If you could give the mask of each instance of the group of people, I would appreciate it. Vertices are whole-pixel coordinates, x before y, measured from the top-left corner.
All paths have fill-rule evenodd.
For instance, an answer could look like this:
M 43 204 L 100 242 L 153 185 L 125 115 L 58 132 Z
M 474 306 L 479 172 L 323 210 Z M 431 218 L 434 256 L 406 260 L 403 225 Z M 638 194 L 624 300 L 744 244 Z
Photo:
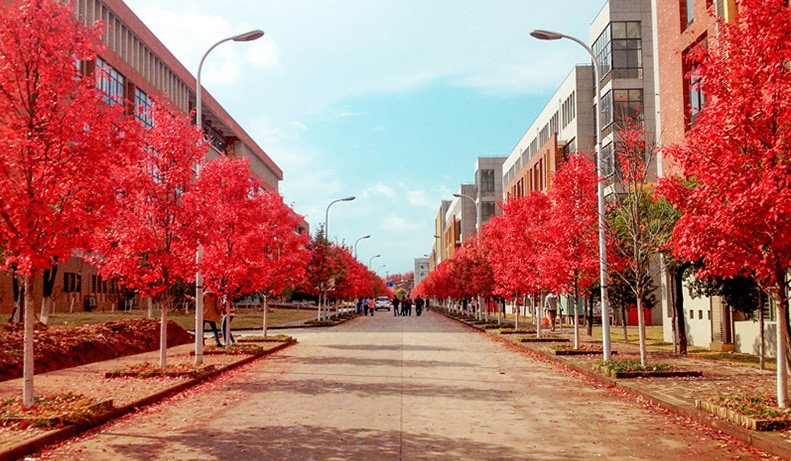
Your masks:
M 373 316 L 375 311 L 375 298 L 358 298 L 356 306 L 356 310 L 358 314 L 362 313 L 366 316 L 370 315 Z
M 397 296 L 392 299 L 393 310 L 394 316 L 412 316 L 412 308 L 414 304 L 417 317 L 421 315 L 424 307 L 427 311 L 429 308 L 429 299 L 419 296 L 413 300 L 408 297 L 401 297 L 400 300 Z

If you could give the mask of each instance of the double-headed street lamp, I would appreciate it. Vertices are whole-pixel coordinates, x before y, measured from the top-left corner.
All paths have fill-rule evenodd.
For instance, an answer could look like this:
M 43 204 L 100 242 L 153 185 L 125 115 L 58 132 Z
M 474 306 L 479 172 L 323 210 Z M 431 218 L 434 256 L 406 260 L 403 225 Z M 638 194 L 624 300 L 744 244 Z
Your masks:
M 245 42 L 256 40 L 264 35 L 263 30 L 258 29 L 225 38 L 215 43 L 205 52 L 200 61 L 196 78 L 196 105 L 195 124 L 202 130 L 202 94 L 201 77 L 203 64 L 210 52 L 215 48 L 221 44 L 228 41 Z M 195 364 L 201 364 L 203 360 L 203 277 L 199 268 L 196 277 L 196 295 L 195 300 L 196 304 L 195 327 Z M 199 265 L 202 258 L 203 247 L 199 244 L 196 256 L 196 261 Z M 200 173 L 200 161 L 196 167 L 196 174 Z
M 355 260 L 357 257 L 357 243 L 359 243 L 359 241 L 363 239 L 367 239 L 371 237 L 371 235 L 366 235 L 359 238 L 355 241 L 354 248 L 354 254 Z
M 596 103 L 596 142 L 598 185 L 597 191 L 598 205 L 598 222 L 600 269 L 601 303 L 602 312 L 603 360 L 611 360 L 611 348 L 609 322 L 609 306 L 607 282 L 607 265 L 604 206 L 604 175 L 601 145 L 601 106 L 600 83 L 598 61 L 594 52 L 586 43 L 575 37 L 553 31 L 543 30 L 533 30 L 530 35 L 541 40 L 557 40 L 565 38 L 575 42 L 584 48 L 591 57 L 594 72 Z
M 326 239 L 327 239 L 328 243 L 330 239 L 328 229 L 328 217 L 330 207 L 335 203 L 343 201 L 352 201 L 356 199 L 355 195 L 342 198 L 338 199 L 331 202 L 327 207 L 325 213 L 324 231 Z

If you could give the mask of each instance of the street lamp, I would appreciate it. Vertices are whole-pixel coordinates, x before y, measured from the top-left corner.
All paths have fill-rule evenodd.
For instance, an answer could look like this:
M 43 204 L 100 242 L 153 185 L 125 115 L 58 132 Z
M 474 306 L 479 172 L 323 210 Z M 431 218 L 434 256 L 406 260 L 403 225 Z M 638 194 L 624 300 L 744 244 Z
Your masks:
M 355 260 L 357 257 L 357 250 L 356 250 L 358 242 L 363 239 L 367 239 L 371 237 L 370 235 L 366 235 L 357 239 L 354 245 L 354 254 Z
M 604 204 L 604 176 L 601 146 L 601 106 L 600 83 L 598 61 L 594 52 L 586 43 L 575 37 L 560 33 L 546 30 L 533 30 L 529 35 L 541 40 L 557 40 L 565 38 L 575 42 L 585 49 L 591 57 L 594 73 L 596 101 L 596 143 L 598 186 L 597 190 L 598 206 L 598 223 L 600 266 L 601 305 L 602 311 L 603 360 L 611 360 L 611 348 L 609 322 L 609 306 L 607 280 L 607 265 Z
M 476 210 L 476 233 L 480 223 L 480 213 L 478 213 L 476 200 L 472 197 L 466 194 L 454 193 L 453 196 L 459 198 L 465 198 L 471 200 Z
M 205 52 L 200 61 L 196 78 L 196 115 L 195 122 L 199 129 L 202 129 L 202 94 L 201 77 L 203 64 L 210 52 L 219 45 L 227 41 L 246 42 L 255 40 L 263 36 L 264 32 L 260 29 L 256 29 L 248 32 L 225 38 L 215 43 Z M 203 360 L 203 283 L 203 277 L 199 268 L 196 274 L 196 292 L 195 301 L 196 305 L 195 324 L 195 364 L 201 364 Z M 199 243 L 196 255 L 196 261 L 199 265 L 202 258 L 203 246 Z M 200 162 L 197 163 L 196 170 L 196 176 L 200 171 Z
M 325 237 L 329 243 L 328 220 L 328 215 L 330 207 L 335 203 L 343 201 L 352 201 L 356 199 L 355 195 L 337 199 L 331 202 L 327 207 L 325 213 L 325 218 L 324 227 Z
M 377 255 L 372 256 L 369 261 L 368 267 L 370 268 L 373 260 L 374 259 L 378 257 L 381 257 L 381 254 L 377 254 Z
M 378 273 L 380 269 L 386 267 L 386 264 L 383 264 L 381 265 L 377 268 L 375 272 Z

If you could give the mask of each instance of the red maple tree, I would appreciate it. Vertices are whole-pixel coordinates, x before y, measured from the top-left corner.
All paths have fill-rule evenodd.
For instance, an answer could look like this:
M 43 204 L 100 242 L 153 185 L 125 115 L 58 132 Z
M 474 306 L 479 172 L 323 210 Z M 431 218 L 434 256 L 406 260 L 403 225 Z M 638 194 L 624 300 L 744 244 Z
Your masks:
M 682 213 L 673 233 L 673 251 L 679 259 L 702 262 L 701 274 L 726 278 L 741 275 L 751 276 L 774 295 L 778 312 L 777 347 L 778 405 L 784 407 L 787 401 L 786 352 L 788 344 L 788 296 L 787 275 L 791 260 L 791 107 L 791 13 L 785 0 L 742 0 L 739 4 L 739 21 L 734 24 L 720 22 L 716 46 L 708 50 L 700 49 L 694 66 L 701 78 L 699 84 L 707 102 L 687 134 L 684 144 L 667 149 L 667 153 L 677 162 L 686 178 L 695 179 L 694 187 L 686 188 L 677 180 L 665 189 L 666 196 Z
M 594 163 L 584 154 L 575 154 L 571 156 L 555 174 L 548 194 L 552 203 L 550 215 L 545 227 L 545 234 L 548 240 L 548 246 L 541 256 L 541 264 L 544 268 L 543 276 L 547 286 L 553 293 L 570 293 L 574 299 L 574 347 L 579 348 L 579 326 L 578 317 L 580 296 L 588 292 L 598 280 L 599 258 L 598 250 L 597 203 L 597 186 L 598 180 Z
M 89 238 L 94 229 L 112 216 L 119 179 L 123 177 L 127 161 L 134 159 L 136 144 L 135 126 L 123 117 L 123 107 L 105 105 L 92 76 L 83 76 L 75 63 L 94 59 L 99 48 L 99 27 L 86 29 L 75 19 L 69 6 L 52 0 L 27 0 L 0 9 L 0 166 L 0 240 L 2 244 L 0 268 L 11 271 L 21 280 L 24 291 L 24 322 L 25 326 L 23 403 L 29 408 L 33 402 L 33 281 L 57 260 L 64 260 L 76 249 L 86 249 Z
M 144 132 L 145 147 L 141 151 L 135 172 L 128 177 L 123 190 L 119 193 L 120 205 L 118 213 L 106 227 L 96 234 L 95 243 L 96 253 L 93 259 L 103 277 L 117 279 L 120 286 L 127 287 L 153 299 L 160 306 L 162 326 L 160 349 L 160 367 L 166 366 L 166 332 L 167 312 L 170 301 L 168 289 L 178 281 L 190 281 L 195 275 L 195 256 L 197 249 L 197 232 L 194 212 L 186 207 L 182 198 L 193 189 L 195 176 L 193 168 L 202 158 L 207 149 L 201 133 L 187 117 L 167 108 L 154 104 L 150 110 L 154 125 Z

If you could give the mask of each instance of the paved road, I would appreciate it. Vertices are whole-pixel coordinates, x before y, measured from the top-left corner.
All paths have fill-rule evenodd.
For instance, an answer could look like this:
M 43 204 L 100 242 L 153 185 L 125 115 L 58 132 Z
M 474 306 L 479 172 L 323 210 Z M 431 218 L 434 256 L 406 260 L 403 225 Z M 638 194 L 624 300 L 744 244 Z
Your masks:
M 557 367 L 532 358 L 432 312 L 420 317 L 401 318 L 380 311 L 375 317 L 363 317 L 331 329 L 293 331 L 301 343 L 278 354 L 256 362 L 138 414 L 130 416 L 46 454 L 48 459 L 133 459 L 222 459 L 249 460 L 272 459 L 372 459 L 376 461 L 402 459 L 527 459 L 550 460 L 581 459 L 755 459 L 754 455 L 735 445 L 718 440 L 676 418 L 643 407 L 636 402 L 613 394 Z

